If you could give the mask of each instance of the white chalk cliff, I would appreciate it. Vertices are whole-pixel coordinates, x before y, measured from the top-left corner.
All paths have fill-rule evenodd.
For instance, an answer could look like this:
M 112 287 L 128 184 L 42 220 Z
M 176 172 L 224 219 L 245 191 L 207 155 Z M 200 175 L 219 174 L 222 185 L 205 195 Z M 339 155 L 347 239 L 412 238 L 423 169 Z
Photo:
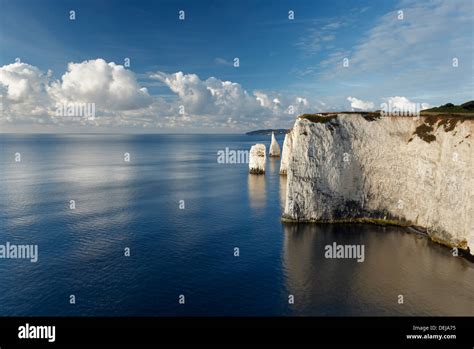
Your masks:
M 284 139 L 283 146 L 282 154 L 280 166 L 280 174 L 282 175 L 286 175 L 287 173 L 287 169 L 290 156 L 291 152 L 292 140 L 292 133 L 290 132 L 286 134 Z
M 266 152 L 266 148 L 264 144 L 257 144 L 252 146 L 250 150 L 249 163 L 249 172 L 252 174 L 264 174 L 265 172 Z
M 456 247 L 474 252 L 474 185 L 472 136 L 474 125 L 473 117 L 442 116 L 400 117 L 382 117 L 371 114 L 338 114 L 327 116 L 299 117 L 285 141 L 282 163 L 282 171 L 287 171 L 287 182 L 286 199 L 283 220 L 311 222 L 368 222 L 407 225 L 423 228 L 433 240 L 451 247 Z
M 272 157 L 280 157 L 280 147 L 275 137 L 273 132 L 272 132 L 270 149 L 269 152 L 269 156 Z

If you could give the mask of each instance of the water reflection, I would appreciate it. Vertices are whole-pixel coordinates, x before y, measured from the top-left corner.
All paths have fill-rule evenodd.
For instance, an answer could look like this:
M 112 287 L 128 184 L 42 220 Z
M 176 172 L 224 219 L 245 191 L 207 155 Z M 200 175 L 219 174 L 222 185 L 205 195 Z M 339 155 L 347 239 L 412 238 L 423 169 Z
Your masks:
M 248 189 L 249 203 L 251 208 L 258 209 L 264 208 L 266 204 L 266 194 L 265 190 L 266 184 L 266 179 L 264 175 L 248 174 Z
M 286 195 L 287 177 L 285 176 L 280 176 L 279 181 L 279 191 L 280 205 L 281 213 L 282 211 L 283 213 L 286 200 Z
M 267 162 L 268 170 L 270 173 L 270 174 L 274 174 L 279 171 L 280 162 L 280 158 L 278 157 L 269 157 Z
M 296 314 L 313 315 L 474 315 L 474 280 L 473 265 L 464 259 L 452 257 L 448 249 L 433 243 L 426 238 L 409 233 L 400 228 L 390 228 L 366 225 L 336 225 L 286 224 L 284 228 L 284 240 L 283 261 L 288 292 L 295 296 L 294 310 Z M 325 259 L 325 245 L 334 243 L 342 244 L 363 244 L 365 248 L 365 262 L 359 263 L 354 259 Z M 400 294 L 404 295 L 404 305 L 399 305 L 397 299 Z

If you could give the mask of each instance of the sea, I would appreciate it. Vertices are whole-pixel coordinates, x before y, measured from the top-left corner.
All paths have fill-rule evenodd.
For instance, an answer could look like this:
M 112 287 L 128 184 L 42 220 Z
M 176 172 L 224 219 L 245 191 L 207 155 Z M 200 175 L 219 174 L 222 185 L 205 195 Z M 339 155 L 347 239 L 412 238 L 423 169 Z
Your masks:
M 0 134 L 0 245 L 11 244 L 37 246 L 38 254 L 36 263 L 26 258 L 0 258 L 0 316 L 333 316 L 474 315 L 474 264 L 465 258 L 453 256 L 452 251 L 404 228 L 358 224 L 283 224 L 281 220 L 286 188 L 286 178 L 279 175 L 280 158 L 267 158 L 265 175 L 249 175 L 247 163 L 238 157 L 219 162 L 219 152 L 248 151 L 253 144 L 262 143 L 269 147 L 270 137 L 266 135 L 179 135 L 163 134 L 141 135 L 91 134 Z M 327 246 L 334 244 L 364 246 L 364 261 L 350 258 L 327 258 Z

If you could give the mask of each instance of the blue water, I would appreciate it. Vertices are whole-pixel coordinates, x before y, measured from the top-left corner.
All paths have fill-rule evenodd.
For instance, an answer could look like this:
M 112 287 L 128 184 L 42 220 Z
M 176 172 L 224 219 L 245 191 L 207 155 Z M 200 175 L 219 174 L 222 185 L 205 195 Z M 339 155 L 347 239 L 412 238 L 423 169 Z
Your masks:
M 474 315 L 474 266 L 465 259 L 453 257 L 448 249 L 399 228 L 364 225 L 283 225 L 280 220 L 287 179 L 278 175 L 279 159 L 268 159 L 266 176 L 249 175 L 247 164 L 218 164 L 217 152 L 224 149 L 247 150 L 257 142 L 269 143 L 268 136 L 222 135 L 0 135 L 0 243 L 39 244 L 39 261 L 0 259 L 0 315 L 119 315 L 123 316 L 206 315 Z M 365 244 L 365 261 L 324 259 L 324 246 L 335 242 L 342 244 Z M 76 296 L 76 305 L 68 304 L 71 293 Z M 76 200 L 76 210 L 69 209 L 69 200 Z M 185 305 L 177 303 L 180 294 L 185 295 Z M 122 161 L 125 152 L 130 153 L 130 162 Z M 123 256 L 126 247 L 131 249 L 131 257 Z M 294 304 L 287 303 L 290 293 L 296 299 Z M 240 248 L 240 257 L 234 257 L 234 247 Z M 21 153 L 21 162 L 15 162 L 15 153 Z M 404 295 L 404 304 L 398 304 L 399 294 Z M 185 209 L 180 209 L 180 200 L 184 200 Z

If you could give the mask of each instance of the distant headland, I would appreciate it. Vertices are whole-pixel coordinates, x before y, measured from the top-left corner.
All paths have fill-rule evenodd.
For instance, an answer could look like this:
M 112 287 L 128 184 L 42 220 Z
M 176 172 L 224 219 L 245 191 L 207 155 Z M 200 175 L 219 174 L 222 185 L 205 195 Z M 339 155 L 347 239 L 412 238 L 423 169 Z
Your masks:
M 249 135 L 271 135 L 272 133 L 272 131 L 275 135 L 279 135 L 288 133 L 289 130 L 287 129 L 263 129 L 259 130 L 251 131 L 244 134 Z

